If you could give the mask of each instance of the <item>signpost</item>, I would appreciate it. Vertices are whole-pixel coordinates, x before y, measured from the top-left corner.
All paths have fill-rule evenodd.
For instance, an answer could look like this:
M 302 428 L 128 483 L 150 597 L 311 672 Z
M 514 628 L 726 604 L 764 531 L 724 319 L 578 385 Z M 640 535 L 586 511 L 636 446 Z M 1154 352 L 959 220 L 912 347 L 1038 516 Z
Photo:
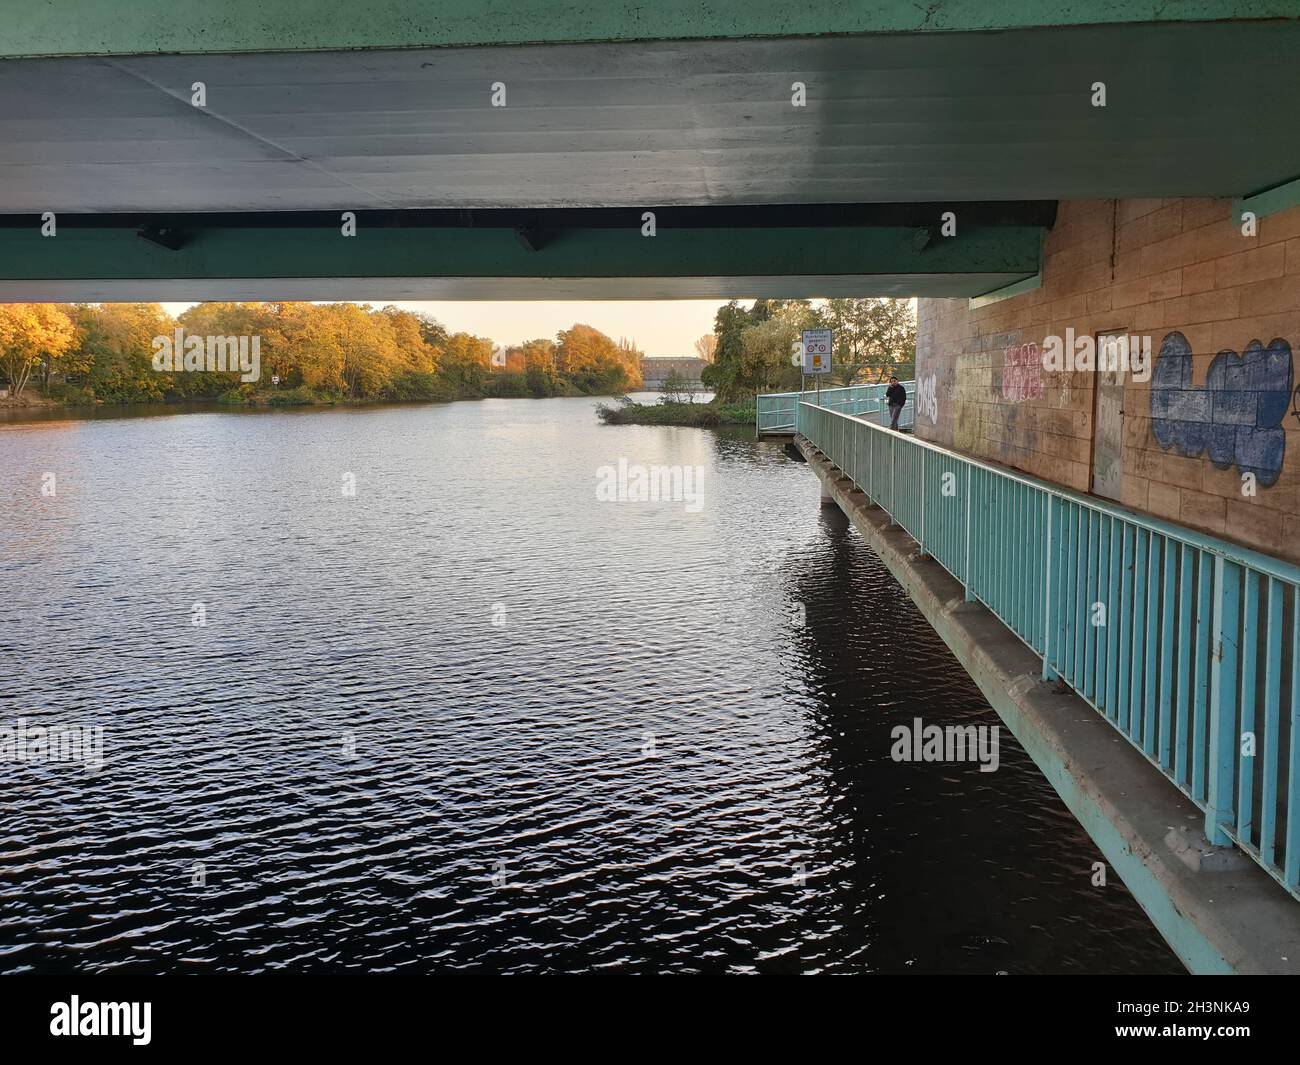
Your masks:
M 802 353 L 803 363 L 802 370 L 804 375 L 813 375 L 817 382 L 818 403 L 820 407 L 820 380 L 822 375 L 830 374 L 833 345 L 833 336 L 831 328 L 806 330 L 802 331 Z
M 824 375 L 831 372 L 831 364 L 833 344 L 833 336 L 831 328 L 822 329 L 804 330 L 802 334 L 803 360 L 803 373 L 811 375 Z

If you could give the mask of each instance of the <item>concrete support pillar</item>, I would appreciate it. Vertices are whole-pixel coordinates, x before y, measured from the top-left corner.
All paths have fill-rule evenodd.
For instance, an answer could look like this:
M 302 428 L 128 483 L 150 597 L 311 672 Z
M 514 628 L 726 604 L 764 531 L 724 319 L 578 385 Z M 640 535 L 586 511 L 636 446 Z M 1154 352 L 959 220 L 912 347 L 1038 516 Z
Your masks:
M 821 506 L 836 506 L 836 502 L 829 489 L 828 482 L 819 479 L 820 491 L 820 502 Z

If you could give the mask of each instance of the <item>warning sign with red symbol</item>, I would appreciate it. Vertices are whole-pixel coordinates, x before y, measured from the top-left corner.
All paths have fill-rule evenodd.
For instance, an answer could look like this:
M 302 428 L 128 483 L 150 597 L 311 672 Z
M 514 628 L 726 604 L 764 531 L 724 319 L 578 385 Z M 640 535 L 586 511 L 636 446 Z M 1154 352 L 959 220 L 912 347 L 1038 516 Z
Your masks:
M 816 329 L 802 331 L 803 373 L 813 375 L 830 373 L 833 343 L 832 329 Z

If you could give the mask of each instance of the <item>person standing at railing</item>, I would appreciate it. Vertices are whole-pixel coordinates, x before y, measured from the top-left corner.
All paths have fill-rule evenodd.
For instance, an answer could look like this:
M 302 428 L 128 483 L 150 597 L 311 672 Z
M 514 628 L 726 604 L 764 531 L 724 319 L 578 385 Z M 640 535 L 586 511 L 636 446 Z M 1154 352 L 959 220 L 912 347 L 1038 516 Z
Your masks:
M 904 386 L 900 384 L 897 378 L 891 376 L 889 386 L 886 391 L 886 398 L 890 415 L 890 430 L 899 430 L 899 418 L 907 400 L 907 394 Z

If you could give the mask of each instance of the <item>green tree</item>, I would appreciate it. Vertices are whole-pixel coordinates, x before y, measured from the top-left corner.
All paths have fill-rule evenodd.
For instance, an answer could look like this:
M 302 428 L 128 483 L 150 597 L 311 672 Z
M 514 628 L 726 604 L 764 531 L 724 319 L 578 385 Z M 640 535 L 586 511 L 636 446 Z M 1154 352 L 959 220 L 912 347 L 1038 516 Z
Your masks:
M 742 333 L 742 345 L 744 352 L 742 359 L 743 378 L 748 383 L 747 394 L 750 399 L 758 392 L 775 390 L 782 391 L 798 388 L 800 370 L 791 364 L 791 351 L 795 342 L 800 338 L 800 321 L 774 316 L 749 326 Z
M 742 363 L 745 352 L 742 332 L 755 321 L 750 311 L 741 306 L 736 300 L 731 300 L 716 311 L 714 334 L 717 339 L 713 363 L 702 370 L 703 383 L 715 392 L 718 403 L 729 403 L 746 400 L 746 383 L 742 378 Z
M 170 395 L 183 395 L 180 378 L 199 376 L 161 372 L 153 369 L 154 337 L 173 337 L 177 322 L 158 304 L 79 305 L 75 310 L 85 370 L 76 377 L 99 399 L 120 402 L 158 402 Z
M 835 332 L 836 356 L 833 374 L 841 384 L 850 384 L 868 374 L 881 381 L 892 375 L 902 377 L 914 375 L 916 325 L 913 301 L 881 298 L 827 299 L 823 312 L 826 323 Z
M 450 335 L 447 329 L 436 319 L 424 312 L 412 312 L 418 324 L 422 339 L 433 348 L 440 348 L 445 345 Z

